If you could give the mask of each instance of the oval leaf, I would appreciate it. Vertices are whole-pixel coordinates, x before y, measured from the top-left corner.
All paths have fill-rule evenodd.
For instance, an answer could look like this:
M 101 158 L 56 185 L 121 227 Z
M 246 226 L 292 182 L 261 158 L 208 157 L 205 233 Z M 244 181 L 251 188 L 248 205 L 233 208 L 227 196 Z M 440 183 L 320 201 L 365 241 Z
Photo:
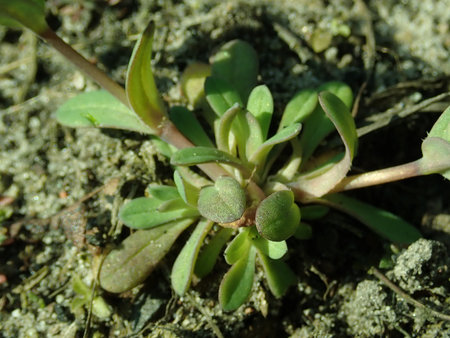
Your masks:
M 204 187 L 200 192 L 198 203 L 198 210 L 202 216 L 217 223 L 230 223 L 240 219 L 245 210 L 246 204 L 246 197 L 244 189 L 241 187 L 240 183 L 233 178 L 224 176 L 218 178 L 213 186 Z
M 235 263 L 242 257 L 246 255 L 250 247 L 250 242 L 248 239 L 249 233 L 249 229 L 247 228 L 241 231 L 229 244 L 224 252 L 224 256 L 227 263 L 231 265 Z
M 129 130 L 147 134 L 151 134 L 152 130 L 140 120 L 138 116 L 113 96 L 104 90 L 99 90 L 80 94 L 70 99 L 58 108 L 56 115 L 58 122 L 69 127 L 90 127 L 111 128 Z
M 219 117 L 223 115 L 226 111 L 232 107 L 237 103 L 239 106 L 243 106 L 242 101 L 239 95 L 230 84 L 223 80 L 217 77 L 211 76 L 206 79 L 205 84 L 205 90 L 206 98 L 209 104 L 214 111 Z
M 297 93 L 288 103 L 283 113 L 279 128 L 280 130 L 294 123 L 298 123 L 302 122 L 313 112 L 317 105 L 318 101 L 318 96 L 316 90 L 310 89 L 304 89 Z
M 273 104 L 273 99 L 270 91 L 268 87 L 264 85 L 261 85 L 256 87 L 252 90 L 248 99 L 247 110 L 256 118 L 259 123 L 262 133 L 264 141 L 267 137 L 270 125 L 274 107 Z
M 290 286 L 295 284 L 297 280 L 296 276 L 289 266 L 284 262 L 280 260 L 275 260 L 271 259 L 265 255 L 260 252 L 258 252 L 264 271 L 267 281 L 269 288 L 274 296 L 277 298 L 279 298 L 284 295 L 287 290 Z
M 156 266 L 169 250 L 181 232 L 185 230 L 196 219 L 187 219 L 173 222 L 148 230 L 144 230 L 136 231 L 122 242 L 117 248 L 112 250 L 106 257 L 101 267 L 99 278 L 101 287 L 109 292 L 118 293 L 124 292 L 136 286 L 144 281 L 151 273 Z

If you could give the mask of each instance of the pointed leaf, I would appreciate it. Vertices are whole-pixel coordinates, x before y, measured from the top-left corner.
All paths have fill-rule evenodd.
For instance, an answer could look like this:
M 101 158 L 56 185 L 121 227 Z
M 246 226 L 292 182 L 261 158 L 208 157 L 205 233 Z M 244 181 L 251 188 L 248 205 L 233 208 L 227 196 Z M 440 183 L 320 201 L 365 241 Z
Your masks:
M 22 26 L 22 25 L 37 34 L 41 35 L 46 32 L 49 28 L 45 19 L 45 0 L 0 0 L 0 24 L 15 28 Z
M 177 294 L 181 296 L 189 289 L 195 264 L 199 250 L 207 233 L 212 229 L 213 222 L 206 220 L 201 220 L 197 225 L 195 229 L 179 254 L 172 267 L 171 279 L 172 287 Z
M 223 80 L 217 77 L 211 76 L 206 79 L 205 84 L 205 90 L 206 98 L 209 104 L 216 114 L 220 117 L 229 109 L 237 103 L 239 106 L 243 106 L 242 101 L 239 95 L 230 84 Z
M 267 139 L 267 137 L 270 125 L 274 107 L 273 104 L 273 99 L 270 91 L 267 86 L 261 85 L 254 88 L 250 94 L 247 105 L 247 110 L 256 118 L 259 123 L 262 132 L 263 140 Z
M 413 226 L 399 217 L 391 213 L 360 201 L 340 194 L 333 194 L 322 198 L 321 200 L 326 204 L 350 215 L 358 220 L 367 226 L 373 231 L 390 241 L 401 244 L 409 244 L 415 241 L 421 237 L 420 232 Z
M 230 223 L 240 219 L 245 210 L 246 204 L 246 197 L 245 192 L 238 181 L 231 177 L 222 176 L 218 178 L 215 182 L 214 186 L 208 186 L 201 189 L 198 201 L 198 210 L 202 216 L 217 223 Z
M 176 209 L 165 211 L 158 211 L 165 202 L 154 198 L 141 197 L 141 198 L 134 199 L 124 205 L 120 210 L 119 217 L 128 227 L 136 229 L 146 229 L 179 219 L 190 217 L 198 216 L 199 214 L 197 210 L 188 206 L 180 198 L 180 202 L 183 202 L 183 208 L 180 204 Z
M 211 272 L 216 262 L 221 251 L 224 246 L 228 241 L 233 233 L 233 229 L 229 228 L 221 228 L 201 250 L 198 256 L 194 272 L 197 277 L 202 278 L 207 275 Z
M 154 130 L 158 129 L 163 121 L 167 118 L 165 108 L 156 86 L 151 66 L 151 61 L 153 38 L 155 27 L 151 21 L 137 42 L 134 48 L 128 67 L 126 82 L 126 91 L 129 102 L 135 112 L 148 126 Z
M 169 113 L 170 119 L 181 132 L 184 135 L 194 144 L 198 146 L 214 147 L 214 145 L 200 124 L 196 117 L 191 111 L 184 107 L 180 106 L 171 107 Z
M 267 155 L 274 145 L 282 143 L 287 141 L 297 136 L 300 132 L 301 128 L 301 124 L 297 123 L 283 129 L 263 143 L 250 157 L 249 160 L 252 164 L 259 165 L 264 162 Z
M 227 153 L 214 148 L 206 147 L 193 147 L 189 148 L 184 148 L 175 153 L 171 158 L 171 164 L 178 166 L 190 166 L 210 162 L 223 163 L 239 167 L 243 166 L 242 165 L 239 159 Z
M 255 261 L 256 251 L 252 246 L 247 254 L 239 259 L 229 270 L 224 276 L 219 288 L 219 301 L 222 307 L 226 311 L 233 311 L 243 304 L 249 297 L 253 284 L 255 268 Z
M 109 93 L 103 90 L 99 90 L 80 94 L 70 99 L 58 108 L 56 115 L 58 122 L 69 127 L 89 127 L 112 128 L 130 130 L 148 134 L 152 134 L 152 130 L 140 120 L 138 116 Z
M 99 278 L 101 287 L 109 292 L 120 293 L 128 290 L 143 282 L 151 273 L 156 266 L 169 250 L 172 246 L 176 239 L 195 219 L 186 219 L 184 220 L 172 222 L 165 225 L 148 230 L 140 230 L 135 232 L 127 238 L 116 248 L 111 251 L 106 257 L 101 267 Z
M 262 253 L 258 252 L 270 290 L 275 297 L 279 298 L 284 295 L 288 288 L 293 285 L 297 282 L 297 277 L 288 265 L 284 262 L 280 260 L 275 260 L 271 259 Z
M 234 40 L 225 44 L 213 58 L 212 67 L 212 75 L 225 81 L 236 89 L 242 101 L 246 103 L 251 90 L 255 87 L 258 73 L 258 60 L 257 53 L 250 44 L 241 40 Z
M 319 95 L 319 101 L 327 116 L 336 128 L 343 141 L 345 148 L 345 152 L 344 157 L 323 173 L 316 175 L 314 173 L 299 177 L 295 185 L 297 187 L 308 195 L 319 197 L 323 196 L 335 187 L 346 175 L 350 169 L 353 158 L 357 148 L 357 137 L 355 123 L 346 105 L 336 96 L 329 92 L 321 92 Z M 318 169 L 322 171 L 322 167 Z
M 297 93 L 288 103 L 283 113 L 279 128 L 280 130 L 294 123 L 302 122 L 313 112 L 317 105 L 318 101 L 318 96 L 316 90 L 310 89 L 304 89 Z
M 147 192 L 149 196 L 161 201 L 166 201 L 175 199 L 179 199 L 180 197 L 176 188 L 176 187 L 151 183 L 147 188 Z

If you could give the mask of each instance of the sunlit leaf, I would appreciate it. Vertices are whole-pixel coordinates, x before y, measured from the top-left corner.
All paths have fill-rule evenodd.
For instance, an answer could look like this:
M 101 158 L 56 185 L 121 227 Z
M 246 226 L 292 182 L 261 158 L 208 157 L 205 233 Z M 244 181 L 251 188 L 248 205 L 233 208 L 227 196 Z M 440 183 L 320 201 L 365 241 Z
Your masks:
M 180 296 L 184 294 L 189 288 L 198 253 L 205 237 L 213 225 L 213 222 L 206 220 L 201 220 L 197 225 L 195 229 L 179 254 L 172 267 L 171 280 L 173 290 Z
M 216 55 L 212 58 L 212 76 L 222 79 L 235 88 L 241 99 L 245 103 L 252 89 L 255 87 L 258 73 L 258 60 L 257 53 L 250 44 L 241 40 L 233 40 L 222 46 Z
M 231 311 L 236 309 L 244 303 L 249 297 L 253 284 L 255 268 L 255 261 L 256 251 L 252 246 L 247 254 L 241 257 L 229 270 L 224 276 L 219 288 L 219 301 L 222 307 L 226 311 Z
M 241 231 L 229 244 L 224 252 L 224 256 L 227 263 L 231 265 L 235 263 L 242 257 L 246 255 L 250 247 L 249 234 L 249 229 L 247 228 Z
M 242 101 L 239 95 L 232 86 L 223 80 L 217 77 L 211 76 L 206 79 L 205 84 L 205 88 L 206 98 L 211 107 L 218 116 L 222 116 L 227 110 L 237 103 L 239 106 L 243 106 Z
M 195 62 L 196 63 L 189 64 L 184 71 L 181 77 L 180 83 L 182 91 L 184 95 L 187 99 L 190 104 L 195 108 L 199 106 L 205 97 L 204 88 L 204 83 L 206 79 L 211 73 L 211 66 L 205 63 Z
M 296 123 L 292 125 L 283 129 L 263 143 L 254 153 L 250 155 L 249 161 L 256 165 L 262 164 L 265 159 L 267 155 L 274 145 L 285 142 L 293 138 L 299 134 L 301 129 L 301 124 Z
M 415 241 L 421 237 L 420 232 L 413 226 L 399 217 L 391 213 L 360 201 L 340 194 L 327 195 L 321 199 L 325 204 L 342 211 L 350 215 L 364 224 L 381 236 L 393 242 L 401 244 L 409 244 Z
M 267 86 L 261 85 L 256 87 L 252 90 L 248 99 L 247 106 L 247 110 L 256 118 L 259 123 L 262 133 L 264 141 L 267 137 L 272 116 L 274 107 L 273 104 L 273 99 L 270 91 Z
M 212 186 L 203 187 L 200 192 L 198 202 L 198 210 L 202 216 L 217 223 L 230 223 L 239 219 L 244 213 L 246 205 L 246 195 L 244 190 L 238 181 L 231 177 L 222 176 L 218 178 Z
M 45 0 L 0 0 L 0 24 L 15 28 L 18 27 L 23 26 L 29 29 L 39 35 L 41 35 L 46 32 L 49 28 L 45 19 Z
M 196 117 L 191 111 L 184 107 L 180 106 L 175 106 L 170 108 L 169 115 L 170 119 L 181 132 L 184 135 L 194 144 L 198 146 L 214 147 L 214 145 L 200 124 Z
M 176 239 L 195 219 L 183 219 L 185 220 L 176 221 L 157 227 L 147 230 L 140 230 L 135 232 L 128 237 L 116 248 L 111 251 L 106 257 L 101 268 L 99 278 L 101 287 L 110 292 L 118 293 L 126 291 L 136 286 L 144 281 L 151 273 L 156 266 L 171 248 Z
M 297 278 L 295 274 L 287 264 L 281 260 L 275 260 L 268 257 L 260 252 L 258 252 L 265 274 L 267 281 L 269 287 L 273 295 L 277 298 L 279 298 L 284 295 L 287 290 L 290 286 L 295 285 Z
M 228 241 L 233 233 L 233 229 L 229 228 L 221 228 L 211 239 L 208 244 L 204 245 L 201 250 L 198 256 L 196 263 L 194 272 L 197 277 L 202 278 L 211 272 L 216 262 L 221 251 L 224 246 Z
M 174 175 L 174 182 L 175 182 L 178 193 L 185 203 L 195 207 L 197 206 L 197 202 L 200 190 L 198 187 L 183 179 L 182 174 L 181 176 L 180 170 L 175 170 Z
M 232 123 L 237 114 L 241 111 L 241 108 L 237 103 L 230 108 L 222 115 L 218 121 L 218 125 L 216 135 L 216 141 L 218 149 L 226 152 L 230 152 L 231 148 L 229 144 L 229 140 L 230 136 Z
M 175 199 L 179 199 L 180 196 L 176 188 L 176 187 L 152 183 L 148 185 L 147 190 L 149 197 L 154 197 L 154 198 L 162 201 L 166 201 Z
M 154 31 L 154 23 L 151 21 L 137 42 L 134 48 L 128 67 L 126 82 L 126 91 L 129 102 L 136 114 L 152 129 L 156 130 L 161 126 L 161 122 L 167 118 L 165 108 L 156 86 L 151 66 L 152 47 Z
M 304 89 L 297 93 L 288 103 L 283 113 L 279 128 L 279 130 L 292 124 L 302 122 L 313 112 L 317 105 L 318 101 L 318 96 L 316 90 L 308 89 Z
M 57 120 L 62 124 L 71 127 L 89 127 L 112 128 L 129 130 L 149 134 L 153 132 L 147 125 L 142 122 L 136 114 L 110 94 L 103 90 L 99 90 L 80 94 L 70 99 L 58 108 L 56 115 Z
M 171 158 L 171 164 L 179 166 L 190 166 L 205 163 L 214 162 L 219 163 L 223 163 L 240 167 L 242 165 L 239 159 L 227 153 L 214 148 L 206 147 L 192 147 L 190 148 L 184 148 L 175 153 Z
M 245 152 L 239 151 L 241 158 L 243 156 L 247 157 L 259 150 L 259 148 L 263 143 L 265 138 L 261 129 L 260 124 L 256 118 L 251 113 L 247 112 L 245 115 L 245 120 L 242 121 L 241 125 L 243 125 L 243 129 L 242 134 L 237 137 L 239 142 L 239 138 L 243 139 L 245 138 Z
M 286 241 L 280 241 L 276 242 L 268 240 L 260 236 L 256 231 L 252 231 L 250 236 L 252 244 L 262 253 L 272 259 L 279 259 L 285 255 L 288 249 Z
M 319 168 L 321 171 L 319 175 L 314 175 L 311 179 L 311 173 L 304 176 L 299 176 L 296 183 L 292 184 L 307 195 L 311 195 L 317 197 L 323 196 L 338 184 L 346 175 L 350 169 L 353 158 L 357 148 L 357 137 L 355 123 L 346 105 L 336 96 L 329 92 L 321 92 L 319 95 L 319 101 L 327 116 L 336 128 L 345 146 L 345 153 L 342 159 L 333 164 L 330 168 L 323 172 L 323 168 Z
M 175 220 L 190 217 L 198 216 L 199 214 L 197 210 L 187 205 L 180 198 L 179 202 L 183 202 L 183 204 L 179 203 L 177 208 L 173 208 L 166 211 L 160 211 L 160 207 L 164 206 L 164 201 L 153 198 L 140 197 L 132 200 L 124 205 L 120 210 L 119 217 L 128 227 L 136 229 L 146 229 L 160 225 Z

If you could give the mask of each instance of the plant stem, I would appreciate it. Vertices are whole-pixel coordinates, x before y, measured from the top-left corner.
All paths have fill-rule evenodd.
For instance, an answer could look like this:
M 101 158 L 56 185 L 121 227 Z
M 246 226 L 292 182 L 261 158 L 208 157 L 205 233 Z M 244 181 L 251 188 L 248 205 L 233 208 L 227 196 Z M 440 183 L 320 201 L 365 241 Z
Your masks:
M 400 165 L 388 168 L 373 171 L 361 174 L 345 177 L 335 188 L 330 191 L 330 193 L 334 193 L 342 191 L 351 190 L 365 187 L 387 183 L 401 180 L 421 175 L 423 175 L 423 171 L 421 170 L 420 163 L 421 159 L 415 161 Z
M 109 92 L 125 105 L 129 106 L 128 100 L 124 88 L 111 79 L 108 75 L 87 60 L 59 37 L 55 32 L 50 29 L 48 29 L 39 36 L 48 43 L 86 75 L 96 82 L 102 87 Z

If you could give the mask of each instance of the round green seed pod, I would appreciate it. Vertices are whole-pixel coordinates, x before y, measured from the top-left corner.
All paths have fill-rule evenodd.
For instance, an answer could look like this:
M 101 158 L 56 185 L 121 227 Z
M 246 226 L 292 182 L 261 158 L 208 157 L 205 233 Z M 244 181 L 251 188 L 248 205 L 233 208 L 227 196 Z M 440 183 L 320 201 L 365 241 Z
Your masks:
M 289 190 L 281 190 L 270 195 L 261 202 L 256 211 L 255 223 L 258 231 L 261 236 L 271 241 L 282 241 L 292 236 L 295 232 L 300 222 L 300 208 L 295 204 L 293 192 Z

